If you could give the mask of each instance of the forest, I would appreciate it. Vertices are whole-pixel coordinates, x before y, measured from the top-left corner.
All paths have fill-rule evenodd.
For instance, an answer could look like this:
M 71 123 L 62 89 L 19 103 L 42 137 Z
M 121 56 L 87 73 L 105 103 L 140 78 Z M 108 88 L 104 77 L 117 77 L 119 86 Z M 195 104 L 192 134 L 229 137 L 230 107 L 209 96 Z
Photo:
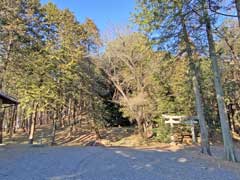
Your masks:
M 238 161 L 235 149 L 239 143 L 240 135 L 240 0 L 137 0 L 135 9 L 130 18 L 130 27 L 112 27 L 112 33 L 108 32 L 108 37 L 104 37 L 93 20 L 89 18 L 82 22 L 78 21 L 74 13 L 67 9 L 61 9 L 53 3 L 41 4 L 39 0 L 0 0 L 0 92 L 14 98 L 18 101 L 17 105 L 9 105 L 0 103 L 0 143 L 4 142 L 5 138 L 12 138 L 18 133 L 26 135 L 29 144 L 35 143 L 37 130 L 44 126 L 49 129 L 50 145 L 57 145 L 56 133 L 66 129 L 70 135 L 87 130 L 95 134 L 96 139 L 100 139 L 104 136 L 103 129 L 124 128 L 133 129 L 135 134 L 144 142 L 151 141 L 162 143 L 170 143 L 172 131 L 163 118 L 164 114 L 176 116 L 196 116 L 198 120 L 196 131 L 198 137 L 200 137 L 199 148 L 202 153 L 211 155 L 211 147 L 218 139 L 224 146 L 224 159 L 234 162 Z M 189 132 L 189 128 L 184 126 L 176 126 L 174 133 Z

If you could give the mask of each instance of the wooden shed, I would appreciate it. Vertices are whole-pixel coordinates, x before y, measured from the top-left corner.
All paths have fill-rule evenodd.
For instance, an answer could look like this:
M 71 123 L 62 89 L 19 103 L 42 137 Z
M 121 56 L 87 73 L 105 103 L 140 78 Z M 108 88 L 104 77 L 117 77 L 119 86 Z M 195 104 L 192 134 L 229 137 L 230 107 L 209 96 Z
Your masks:
M 5 94 L 6 93 L 0 92 L 0 107 L 2 103 L 3 104 L 13 104 L 17 105 L 18 103 L 18 101 L 14 98 Z
M 3 125 L 4 113 L 4 109 L 8 106 L 2 106 L 4 105 L 8 105 L 10 104 L 12 106 L 17 106 L 19 103 L 16 99 L 10 96 L 9 96 L 2 92 L 0 92 L 0 144 L 2 144 L 3 132 L 2 133 L 3 129 Z

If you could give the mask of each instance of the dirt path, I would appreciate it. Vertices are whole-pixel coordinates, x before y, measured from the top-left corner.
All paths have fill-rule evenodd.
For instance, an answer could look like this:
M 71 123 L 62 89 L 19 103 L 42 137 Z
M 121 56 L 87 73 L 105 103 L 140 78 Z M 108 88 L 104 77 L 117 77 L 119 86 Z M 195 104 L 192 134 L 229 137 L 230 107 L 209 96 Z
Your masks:
M 22 146 L 18 147 L 0 147 L 0 179 L 3 180 L 193 180 L 240 180 L 240 174 L 230 168 L 222 167 L 218 166 L 214 163 L 205 158 L 202 159 L 198 157 L 193 156 L 193 154 L 185 151 L 179 151 L 175 152 L 156 150 L 140 150 L 124 148 L 83 147 L 35 147 Z

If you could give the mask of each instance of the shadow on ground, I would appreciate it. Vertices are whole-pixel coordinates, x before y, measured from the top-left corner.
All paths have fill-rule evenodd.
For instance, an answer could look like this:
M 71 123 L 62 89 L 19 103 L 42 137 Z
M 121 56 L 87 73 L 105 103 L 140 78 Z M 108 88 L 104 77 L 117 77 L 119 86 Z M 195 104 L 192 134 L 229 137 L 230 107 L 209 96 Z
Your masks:
M 58 128 L 56 132 L 56 135 L 55 139 L 56 145 L 77 145 L 84 146 L 90 142 L 92 142 L 96 140 L 96 136 L 94 132 L 87 128 L 83 128 L 76 126 L 76 130 L 70 133 L 70 126 L 63 128 Z M 102 137 L 102 141 L 104 145 L 111 146 L 112 144 L 117 142 L 132 135 L 134 135 L 134 128 L 122 128 L 115 127 L 111 128 L 99 130 Z M 37 126 L 36 131 L 34 137 L 34 143 L 52 144 L 51 143 L 51 127 L 48 125 Z M 27 144 L 28 142 L 28 133 L 21 130 L 18 130 L 11 139 L 8 134 L 4 134 L 4 143 L 7 144 Z

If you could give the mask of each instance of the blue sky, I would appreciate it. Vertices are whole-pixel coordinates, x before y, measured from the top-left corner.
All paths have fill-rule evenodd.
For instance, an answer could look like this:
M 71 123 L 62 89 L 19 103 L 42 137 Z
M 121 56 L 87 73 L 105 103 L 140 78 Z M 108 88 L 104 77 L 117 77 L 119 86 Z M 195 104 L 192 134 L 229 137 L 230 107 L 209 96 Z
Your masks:
M 135 1 L 136 0 L 41 0 L 41 3 L 53 2 L 55 4 L 60 8 L 62 9 L 67 8 L 71 10 L 75 15 L 80 22 L 84 21 L 86 17 L 93 19 L 95 23 L 98 27 L 102 33 L 112 25 L 127 25 L 129 22 L 130 13 L 134 11 Z

